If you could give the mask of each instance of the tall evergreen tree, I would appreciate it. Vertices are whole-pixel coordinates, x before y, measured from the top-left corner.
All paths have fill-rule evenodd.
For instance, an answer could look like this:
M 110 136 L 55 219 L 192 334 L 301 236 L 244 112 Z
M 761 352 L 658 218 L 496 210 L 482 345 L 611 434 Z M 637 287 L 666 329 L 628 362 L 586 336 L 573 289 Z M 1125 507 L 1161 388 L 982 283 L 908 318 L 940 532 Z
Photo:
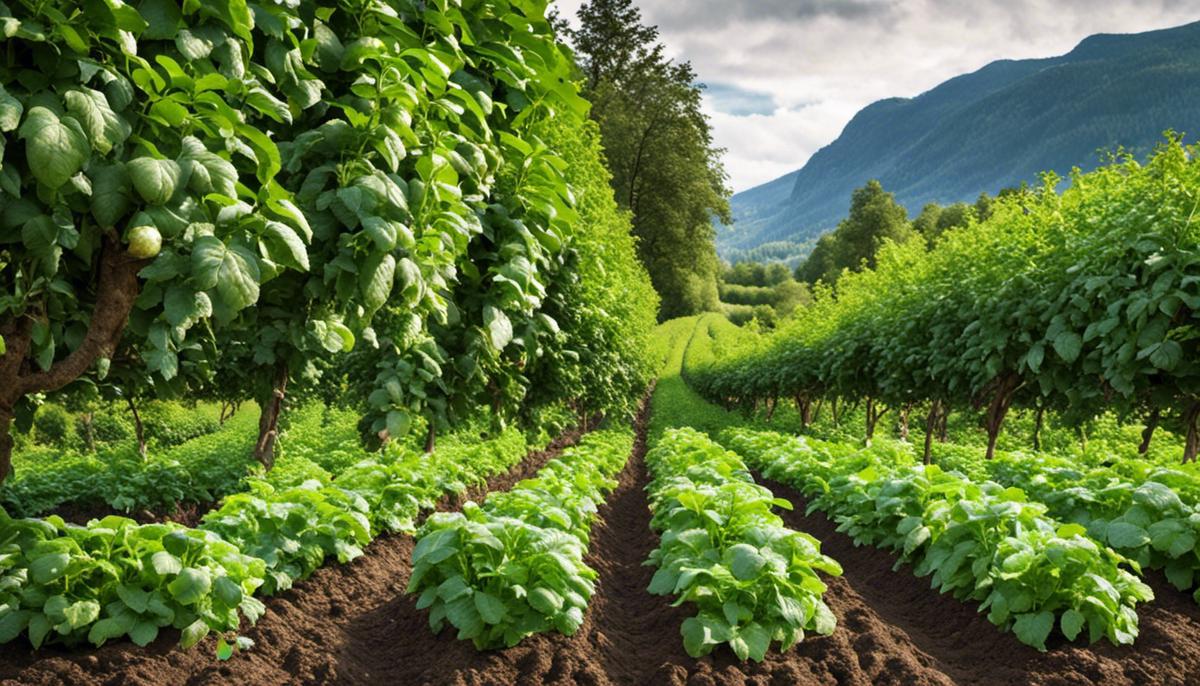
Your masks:
M 727 179 L 720 157 L 722 152 L 713 142 L 710 123 L 701 110 L 702 89 L 689 62 L 676 63 L 664 57 L 656 28 L 644 25 L 639 11 L 630 0 L 593 0 L 584 4 L 579 13 L 580 27 L 571 32 L 589 99 L 593 102 L 592 117 L 599 123 L 618 203 L 631 212 L 640 256 L 663 300 L 660 315 L 664 319 L 718 308 L 719 264 L 714 245 L 713 215 L 726 222 L 730 220 Z

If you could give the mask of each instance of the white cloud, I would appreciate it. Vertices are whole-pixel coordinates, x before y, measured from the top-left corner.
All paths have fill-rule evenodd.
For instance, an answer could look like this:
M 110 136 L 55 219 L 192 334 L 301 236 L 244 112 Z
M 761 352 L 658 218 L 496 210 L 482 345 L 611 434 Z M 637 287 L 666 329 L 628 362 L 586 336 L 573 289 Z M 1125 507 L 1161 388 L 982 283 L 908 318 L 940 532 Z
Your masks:
M 1053 56 L 1068 52 L 1084 37 L 1097 33 L 1132 33 L 1179 25 L 1200 19 L 1200 0 L 852 0 L 638 0 L 646 22 L 658 25 L 670 56 L 692 61 L 701 81 L 721 85 L 721 97 L 707 99 L 717 144 L 727 149 L 726 163 L 734 190 L 744 190 L 801 167 L 816 150 L 833 141 L 858 109 L 885 97 L 913 97 L 958 74 L 973 71 L 994 60 Z M 729 87 L 754 95 L 756 102 L 742 106 L 729 100 Z M 583 0 L 567 0 L 555 3 L 563 14 L 573 17 Z M 774 112 L 762 114 L 764 101 L 776 104 Z

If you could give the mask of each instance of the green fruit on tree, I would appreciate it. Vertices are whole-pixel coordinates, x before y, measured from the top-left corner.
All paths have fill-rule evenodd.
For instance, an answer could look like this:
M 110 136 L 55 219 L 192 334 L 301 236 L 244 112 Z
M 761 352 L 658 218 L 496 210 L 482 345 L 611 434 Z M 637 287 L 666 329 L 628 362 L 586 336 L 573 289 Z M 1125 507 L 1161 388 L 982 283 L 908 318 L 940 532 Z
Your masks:
M 139 226 L 132 229 L 128 234 L 129 254 L 138 259 L 149 259 L 158 255 L 162 246 L 162 236 L 156 228 L 151 226 Z

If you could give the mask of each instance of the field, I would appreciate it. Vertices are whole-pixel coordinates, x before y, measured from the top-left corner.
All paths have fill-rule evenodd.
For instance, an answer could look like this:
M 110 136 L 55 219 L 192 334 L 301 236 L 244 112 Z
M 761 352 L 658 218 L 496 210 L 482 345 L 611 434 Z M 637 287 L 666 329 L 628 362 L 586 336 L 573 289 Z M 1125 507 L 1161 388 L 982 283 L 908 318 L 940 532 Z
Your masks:
M 1145 163 L 1117 154 L 1096 171 L 1004 193 L 917 241 L 855 237 L 873 202 L 892 202 L 877 183 L 855 197 L 855 216 L 817 246 L 840 259 L 811 282 L 784 265 L 719 266 L 710 221 L 728 214 L 725 176 L 692 66 L 673 61 L 627 1 L 587 4 L 573 29 L 539 0 L 211 3 L 18 0 L 0 12 L 0 388 L 0 684 L 398 683 L 403 684 L 1185 684 L 1200 681 L 1200 276 L 1200 150 L 1170 131 Z M 609 19 L 623 27 L 625 57 L 605 55 Z M 912 234 L 901 209 L 887 213 Z
M 575 634 L 537 633 L 508 649 L 480 651 L 453 631 L 429 632 L 429 610 L 418 609 L 418 593 L 406 593 L 414 567 L 414 538 L 406 533 L 383 534 L 347 565 L 328 564 L 290 589 L 267 599 L 263 618 L 243 632 L 255 646 L 223 663 L 214 659 L 215 639 L 209 638 L 190 651 L 179 650 L 176 636 L 163 636 L 143 648 L 120 642 L 83 652 L 53 648 L 8 650 L 0 665 L 0 678 L 19 683 L 156 683 L 240 681 L 244 682 L 555 683 L 748 683 L 783 680 L 793 683 L 1169 683 L 1200 668 L 1200 650 L 1189 649 L 1200 637 L 1200 607 L 1186 593 L 1175 590 L 1158 571 L 1145 575 L 1156 599 L 1137 607 L 1138 637 L 1133 646 L 1115 646 L 1105 640 L 1090 646 L 1056 636 L 1042 653 L 992 624 L 974 606 L 931 588 L 927 579 L 914 575 L 914 560 L 882 547 L 856 544 L 826 512 L 803 513 L 812 498 L 801 484 L 778 472 L 766 478 L 753 436 L 767 437 L 770 444 L 792 440 L 776 433 L 788 419 L 743 416 L 712 406 L 696 395 L 678 373 L 685 359 L 696 361 L 713 354 L 714 341 L 734 332 L 716 315 L 672 321 L 659 328 L 656 342 L 666 366 L 635 425 L 636 438 L 617 439 L 611 450 L 612 491 L 600 498 L 582 561 L 595 572 L 595 592 Z M 819 574 L 827 589 L 820 595 L 837 624 L 828 636 L 811 634 L 789 651 L 770 650 L 761 662 L 741 661 L 727 645 L 699 658 L 689 657 L 679 631 L 694 611 L 691 602 L 673 608 L 668 599 L 651 593 L 656 568 L 644 564 L 659 545 L 662 526 L 653 526 L 647 493 L 654 467 L 647 469 L 647 449 L 669 448 L 679 428 L 697 426 L 738 450 L 759 483 L 795 508 L 779 511 L 778 527 L 816 537 L 823 553 L 840 565 L 840 575 Z M 436 510 L 449 513 L 515 487 L 554 459 L 588 444 L 590 434 L 576 430 L 520 457 L 517 465 L 436 503 Z M 305 431 L 301 425 L 287 444 L 303 455 Z M 707 434 L 693 433 L 688 441 L 708 442 Z

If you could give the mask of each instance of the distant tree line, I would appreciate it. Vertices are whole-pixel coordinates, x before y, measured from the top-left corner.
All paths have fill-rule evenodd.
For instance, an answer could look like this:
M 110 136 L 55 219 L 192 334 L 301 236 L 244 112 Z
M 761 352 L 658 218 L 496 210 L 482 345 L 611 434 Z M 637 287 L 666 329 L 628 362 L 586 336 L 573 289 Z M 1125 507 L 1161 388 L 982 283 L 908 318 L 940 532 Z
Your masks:
M 1001 190 L 997 197 L 982 192 L 974 204 L 960 202 L 944 206 L 934 203 L 926 204 L 916 218 L 910 221 L 907 210 L 896 201 L 894 194 L 886 191 L 878 180 L 872 180 L 852 193 L 849 215 L 840 222 L 835 230 L 821 237 L 811 253 L 795 270 L 796 280 L 812 285 L 819 281 L 833 285 L 844 271 L 856 272 L 876 266 L 875 257 L 886 242 L 901 244 L 920 239 L 931 249 L 948 230 L 985 220 L 990 217 L 995 199 L 1019 193 L 1026 189 L 1026 185 Z

